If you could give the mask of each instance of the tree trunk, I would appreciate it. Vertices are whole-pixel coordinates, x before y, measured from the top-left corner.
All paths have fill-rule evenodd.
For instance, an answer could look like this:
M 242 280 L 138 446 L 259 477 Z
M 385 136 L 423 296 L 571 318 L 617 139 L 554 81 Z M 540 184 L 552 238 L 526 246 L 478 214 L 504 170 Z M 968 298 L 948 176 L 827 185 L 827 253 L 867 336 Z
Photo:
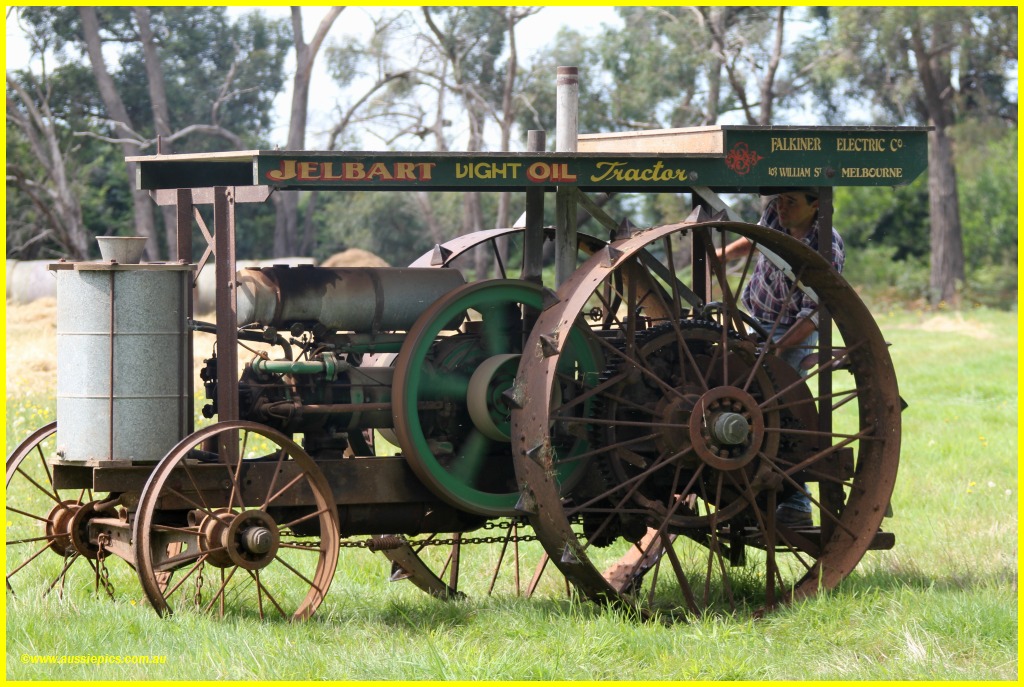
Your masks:
M 286 144 L 288 150 L 304 150 L 308 111 L 308 103 L 313 66 L 319 51 L 333 23 L 345 7 L 332 7 L 321 21 L 313 38 L 308 44 L 304 41 L 301 7 L 292 7 L 292 22 L 296 55 L 296 71 L 294 76 L 288 138 Z M 298 216 L 299 194 L 293 190 L 274 195 L 275 213 L 275 227 L 273 247 L 273 256 L 278 257 L 286 256 L 296 251 L 302 242 L 298 230 L 299 220 Z
M 159 140 L 157 154 L 170 154 L 174 153 L 172 143 L 167 140 L 172 132 L 163 70 L 155 39 L 150 24 L 150 12 L 148 7 L 137 6 L 133 8 L 139 30 L 139 36 L 142 44 L 155 130 L 156 135 L 166 140 Z M 177 247 L 177 227 L 176 210 L 174 206 L 166 205 L 160 207 L 164 227 L 168 258 L 176 257 Z M 190 261 L 191 256 L 182 256 Z
M 953 92 L 950 69 L 940 58 L 942 51 L 930 51 L 924 41 L 925 32 L 920 23 L 920 15 L 915 11 L 911 29 L 911 47 L 916 61 L 929 122 L 935 128 L 929 134 L 929 205 L 931 225 L 931 266 L 929 297 L 933 304 L 944 303 L 958 305 L 957 281 L 962 282 L 965 276 L 962 231 L 959 212 L 957 182 L 952 141 L 947 134 L 954 118 L 951 96 Z M 939 27 L 932 34 L 943 37 L 945 27 Z
M 130 138 L 137 138 L 125 107 L 117 91 L 112 78 L 107 70 L 103 59 L 98 18 L 95 7 L 80 7 L 79 12 L 83 30 L 83 34 L 91 64 L 105 108 L 112 121 L 116 124 L 116 134 L 121 137 Z M 151 200 L 147 192 L 135 189 L 135 163 L 128 163 L 128 177 L 131 184 L 136 235 L 147 237 L 145 256 L 150 261 L 160 260 L 160 252 L 156 239 Z M 131 142 L 124 142 L 121 146 L 126 157 L 139 155 L 141 150 L 139 145 Z
M 962 231 L 959 217 L 958 192 L 952 142 L 944 129 L 938 127 L 930 133 L 928 181 L 931 228 L 930 236 L 931 246 L 931 266 L 929 296 L 933 304 L 945 303 L 955 307 L 959 305 L 958 284 L 962 284 L 965 277 Z

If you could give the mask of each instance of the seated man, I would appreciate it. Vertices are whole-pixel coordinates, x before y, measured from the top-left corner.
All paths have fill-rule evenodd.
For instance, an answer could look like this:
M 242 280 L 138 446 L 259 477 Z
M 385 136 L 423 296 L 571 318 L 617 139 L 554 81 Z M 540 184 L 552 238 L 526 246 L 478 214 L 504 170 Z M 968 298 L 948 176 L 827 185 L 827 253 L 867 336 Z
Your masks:
M 804 376 L 808 373 L 800 367 L 801 361 L 814 350 L 818 339 L 816 305 L 807 294 L 799 290 L 792 292 L 792 283 L 778 267 L 761 254 L 742 295 L 742 303 L 751 315 L 769 332 L 779 356 Z M 818 189 L 814 188 L 783 189 L 767 203 L 759 224 L 784 232 L 818 251 Z M 797 491 L 778 507 L 776 517 L 781 524 L 798 527 L 811 526 L 811 505 L 805 491 Z M 753 250 L 753 242 L 746 238 L 740 238 L 720 250 L 720 256 L 727 261 L 744 258 Z M 844 243 L 834 227 L 831 232 L 833 265 L 840 273 L 845 262 Z

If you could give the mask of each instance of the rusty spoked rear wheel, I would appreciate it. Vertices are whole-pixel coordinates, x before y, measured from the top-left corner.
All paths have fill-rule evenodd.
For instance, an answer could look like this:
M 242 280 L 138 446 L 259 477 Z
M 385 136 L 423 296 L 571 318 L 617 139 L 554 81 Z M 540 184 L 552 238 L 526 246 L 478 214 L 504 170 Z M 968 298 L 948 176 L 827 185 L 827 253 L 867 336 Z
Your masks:
M 756 225 L 703 220 L 697 216 L 687 222 L 646 230 L 613 243 L 586 263 L 558 292 L 559 302 L 541 314 L 525 348 L 517 380 L 527 404 L 512 415 L 513 454 L 525 498 L 535 504 L 530 519 L 551 559 L 584 595 L 597 601 L 619 603 L 668 617 L 763 610 L 834 587 L 852 571 L 867 550 L 892 544 L 879 530 L 897 474 L 900 432 L 900 400 L 887 347 L 872 317 L 851 288 L 815 251 L 785 235 Z M 742 317 L 738 297 L 754 266 L 748 262 L 737 275 L 727 275 L 714 247 L 743 235 L 776 256 L 795 274 L 787 298 L 809 289 L 830 312 L 842 341 L 809 350 L 815 365 L 803 378 Z M 596 309 L 603 314 L 592 335 L 607 359 L 601 378 L 568 377 L 558 368 L 566 331 Z M 562 494 L 550 476 L 566 458 L 558 448 L 586 425 L 594 476 Z M 815 522 L 810 526 L 788 526 L 775 516 L 777 504 L 807 484 Z M 705 258 L 712 277 L 709 292 L 668 276 L 683 273 L 676 262 L 688 251 Z M 591 399 L 591 412 L 583 414 L 575 398 Z
M 58 457 L 57 422 L 52 422 L 35 431 L 16 448 L 6 462 L 6 582 L 8 592 L 15 593 L 37 586 L 44 597 L 52 592 L 62 596 L 67 590 L 96 589 L 96 583 L 102 579 L 96 563 L 101 551 L 88 539 L 88 521 L 97 515 L 95 506 L 108 499 L 87 488 L 68 489 L 55 486 L 51 461 Z
M 200 430 L 183 440 L 158 464 L 142 492 L 133 531 L 139 578 L 148 599 L 161 616 L 186 608 L 215 614 L 248 614 L 288 620 L 304 620 L 313 614 L 325 597 L 337 565 L 339 553 L 339 530 L 337 510 L 330 487 L 316 464 L 301 447 L 277 431 L 250 421 L 222 422 Z M 168 584 L 166 578 L 169 571 L 175 573 Z

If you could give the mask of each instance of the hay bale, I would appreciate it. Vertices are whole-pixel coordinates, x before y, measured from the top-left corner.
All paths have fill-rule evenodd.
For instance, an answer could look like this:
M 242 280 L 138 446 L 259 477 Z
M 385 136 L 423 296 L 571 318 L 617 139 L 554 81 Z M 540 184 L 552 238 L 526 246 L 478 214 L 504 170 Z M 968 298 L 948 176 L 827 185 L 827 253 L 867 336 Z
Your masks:
M 390 267 L 389 263 L 371 252 L 357 248 L 351 248 L 344 251 L 333 254 L 320 265 L 324 267 Z
M 56 293 L 56 279 L 53 273 L 48 270 L 48 266 L 57 260 L 34 260 L 28 261 L 6 260 L 6 301 L 20 304 L 26 304 L 42 298 L 55 297 Z

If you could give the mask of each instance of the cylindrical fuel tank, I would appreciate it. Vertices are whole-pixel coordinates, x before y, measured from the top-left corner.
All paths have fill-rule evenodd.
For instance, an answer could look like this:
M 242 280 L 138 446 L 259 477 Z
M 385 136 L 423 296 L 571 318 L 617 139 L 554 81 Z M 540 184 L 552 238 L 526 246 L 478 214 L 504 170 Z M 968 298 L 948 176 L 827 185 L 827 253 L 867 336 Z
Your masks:
M 461 272 L 451 269 L 409 268 L 332 268 L 300 265 L 293 267 L 276 266 L 242 270 L 238 271 L 237 312 L 239 326 L 254 324 L 284 328 L 296 323 L 319 323 L 333 331 L 374 332 L 406 331 L 426 308 L 438 298 L 465 282 Z
M 188 351 L 187 307 L 192 266 L 185 264 L 122 264 L 107 262 L 53 264 L 57 279 L 57 386 L 58 458 L 67 462 L 130 461 L 134 463 L 157 462 L 190 430 L 192 409 L 188 378 L 192 371 Z

